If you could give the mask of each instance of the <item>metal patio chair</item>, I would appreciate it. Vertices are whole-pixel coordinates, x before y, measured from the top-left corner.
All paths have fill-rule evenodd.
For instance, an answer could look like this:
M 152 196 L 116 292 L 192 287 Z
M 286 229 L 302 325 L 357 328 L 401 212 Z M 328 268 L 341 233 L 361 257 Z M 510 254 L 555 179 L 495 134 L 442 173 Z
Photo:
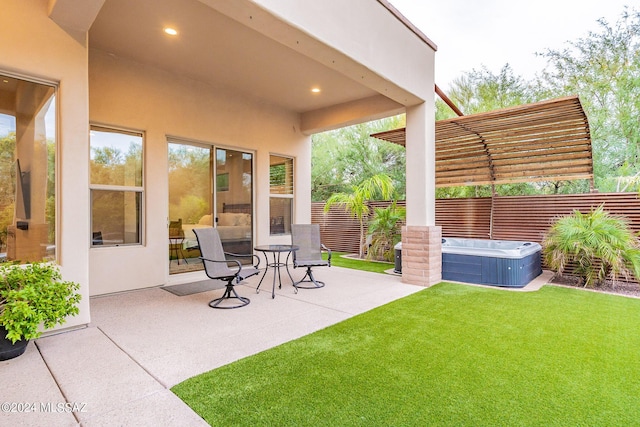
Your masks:
M 188 263 L 183 251 L 183 243 L 185 239 L 185 235 L 182 226 L 182 220 L 181 218 L 176 221 L 170 221 L 169 226 L 169 237 L 170 257 L 174 256 L 176 260 L 179 266 L 181 257 L 187 265 Z
M 223 280 L 227 281 L 225 292 L 222 297 L 213 300 L 209 302 L 209 306 L 213 308 L 226 309 L 237 308 L 245 306 L 251 302 L 248 298 L 239 296 L 235 290 L 235 284 L 239 283 L 243 280 L 259 273 L 259 266 L 260 260 L 258 256 L 253 254 L 236 254 L 224 252 L 218 231 L 213 227 L 193 229 L 197 239 L 201 253 L 201 257 L 199 257 L 203 262 L 205 273 L 209 278 Z M 230 256 L 235 258 L 244 257 L 251 257 L 255 260 L 255 264 L 250 267 L 243 266 L 237 259 L 227 259 L 226 256 Z M 220 305 L 224 300 L 237 299 L 241 302 L 236 305 Z M 232 264 L 231 268 L 228 264 Z
M 296 290 L 299 288 L 307 289 L 320 288 L 326 285 L 324 282 L 316 280 L 313 274 L 312 267 L 331 266 L 331 250 L 321 243 L 320 234 L 320 229 L 318 224 L 292 224 L 291 229 L 292 244 L 298 246 L 299 250 L 293 251 L 293 268 L 304 267 L 308 268 L 305 275 L 300 281 L 293 283 Z M 326 251 L 328 255 L 326 261 L 322 257 L 322 251 Z M 299 284 L 307 281 L 310 285 L 301 285 Z

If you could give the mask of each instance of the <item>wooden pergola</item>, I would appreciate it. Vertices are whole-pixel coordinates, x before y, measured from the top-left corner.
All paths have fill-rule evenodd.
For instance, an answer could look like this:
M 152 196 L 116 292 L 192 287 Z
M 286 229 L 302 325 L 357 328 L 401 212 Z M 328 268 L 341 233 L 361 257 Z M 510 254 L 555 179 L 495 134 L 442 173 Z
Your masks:
M 556 180 L 593 179 L 593 168 L 591 142 L 588 119 L 577 96 L 571 96 L 536 103 L 437 121 L 435 130 L 436 160 L 436 187 L 495 184 Z M 402 128 L 370 135 L 376 138 L 402 145 L 406 142 L 406 129 Z

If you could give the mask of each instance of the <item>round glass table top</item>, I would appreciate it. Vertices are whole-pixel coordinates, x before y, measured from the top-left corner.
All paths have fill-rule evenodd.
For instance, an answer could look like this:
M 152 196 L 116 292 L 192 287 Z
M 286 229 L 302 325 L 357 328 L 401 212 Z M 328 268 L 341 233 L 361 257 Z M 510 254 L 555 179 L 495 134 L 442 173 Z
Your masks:
M 254 247 L 254 250 L 266 252 L 287 252 L 299 250 L 299 246 L 294 245 L 272 244 L 270 245 L 262 245 Z

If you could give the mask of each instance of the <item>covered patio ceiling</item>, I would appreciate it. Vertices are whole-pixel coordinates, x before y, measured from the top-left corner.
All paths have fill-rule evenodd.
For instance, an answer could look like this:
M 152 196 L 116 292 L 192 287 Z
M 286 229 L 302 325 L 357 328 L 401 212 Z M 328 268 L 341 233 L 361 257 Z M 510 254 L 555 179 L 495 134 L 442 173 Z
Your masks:
M 499 184 L 551 180 L 594 179 L 589 124 L 585 113 L 577 96 L 571 96 L 531 104 L 437 121 L 435 130 L 436 158 L 436 187 L 471 185 Z M 376 138 L 405 146 L 406 140 L 405 127 L 370 135 Z
M 344 110 L 355 108 L 383 118 L 391 112 L 398 114 L 407 106 L 419 104 L 424 101 L 387 76 L 381 75 L 328 44 L 323 43 L 305 30 L 291 25 L 263 8 L 260 1 L 246 0 L 81 0 L 93 5 L 89 19 L 89 49 L 105 52 L 115 58 L 124 58 L 165 70 L 177 76 L 189 78 L 220 88 L 229 89 L 249 98 L 300 114 L 304 123 L 312 113 L 335 109 L 334 115 L 346 116 Z M 380 19 L 395 19 L 421 42 L 435 51 L 435 45 L 385 0 L 368 1 L 372 15 Z M 56 0 L 53 15 L 59 19 L 79 13 L 79 0 Z M 177 36 L 167 36 L 162 30 L 168 26 L 177 30 Z M 306 8 L 326 8 L 325 4 L 308 2 Z M 325 129 L 303 129 L 307 134 Z M 375 48 L 377 40 L 367 40 Z M 311 92 L 316 87 L 320 92 Z M 350 117 L 344 121 L 357 119 Z
M 254 9 L 248 22 L 240 22 L 209 5 L 207 1 L 191 0 L 105 0 L 89 33 L 90 47 L 121 57 L 132 59 L 170 72 L 177 76 L 184 76 L 219 87 L 230 88 L 239 93 L 299 112 L 303 112 L 376 95 L 375 91 L 363 85 L 353 83 L 351 79 L 284 45 L 251 28 L 253 21 L 260 23 L 268 19 L 267 14 L 248 2 L 238 2 L 236 6 L 213 3 L 225 12 L 243 14 L 241 5 Z M 161 30 L 168 26 L 178 30 L 178 35 L 169 38 Z M 314 86 L 323 88 L 322 97 L 309 91 Z

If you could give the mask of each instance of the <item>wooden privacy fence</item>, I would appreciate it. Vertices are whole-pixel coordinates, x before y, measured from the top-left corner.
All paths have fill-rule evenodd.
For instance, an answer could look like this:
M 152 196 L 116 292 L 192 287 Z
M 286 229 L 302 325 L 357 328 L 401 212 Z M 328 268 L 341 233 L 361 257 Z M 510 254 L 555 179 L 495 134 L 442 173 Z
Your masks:
M 513 240 L 541 242 L 547 230 L 557 217 L 572 213 L 576 209 L 584 213 L 604 203 L 604 209 L 612 214 L 626 217 L 633 232 L 640 232 L 640 200 L 636 193 L 591 193 L 587 194 L 520 196 L 496 196 L 492 198 L 444 199 L 436 199 L 436 225 L 442 226 L 442 237 L 461 237 L 503 240 Z M 312 222 L 320 225 L 323 243 L 333 250 L 354 253 L 358 253 L 359 239 L 359 226 L 357 220 L 352 219 L 340 206 L 333 206 L 328 214 L 323 213 L 324 203 L 316 202 L 312 204 Z M 387 207 L 391 202 L 372 202 L 370 205 L 372 214 L 374 207 Z M 399 201 L 398 206 L 405 206 L 405 201 Z

